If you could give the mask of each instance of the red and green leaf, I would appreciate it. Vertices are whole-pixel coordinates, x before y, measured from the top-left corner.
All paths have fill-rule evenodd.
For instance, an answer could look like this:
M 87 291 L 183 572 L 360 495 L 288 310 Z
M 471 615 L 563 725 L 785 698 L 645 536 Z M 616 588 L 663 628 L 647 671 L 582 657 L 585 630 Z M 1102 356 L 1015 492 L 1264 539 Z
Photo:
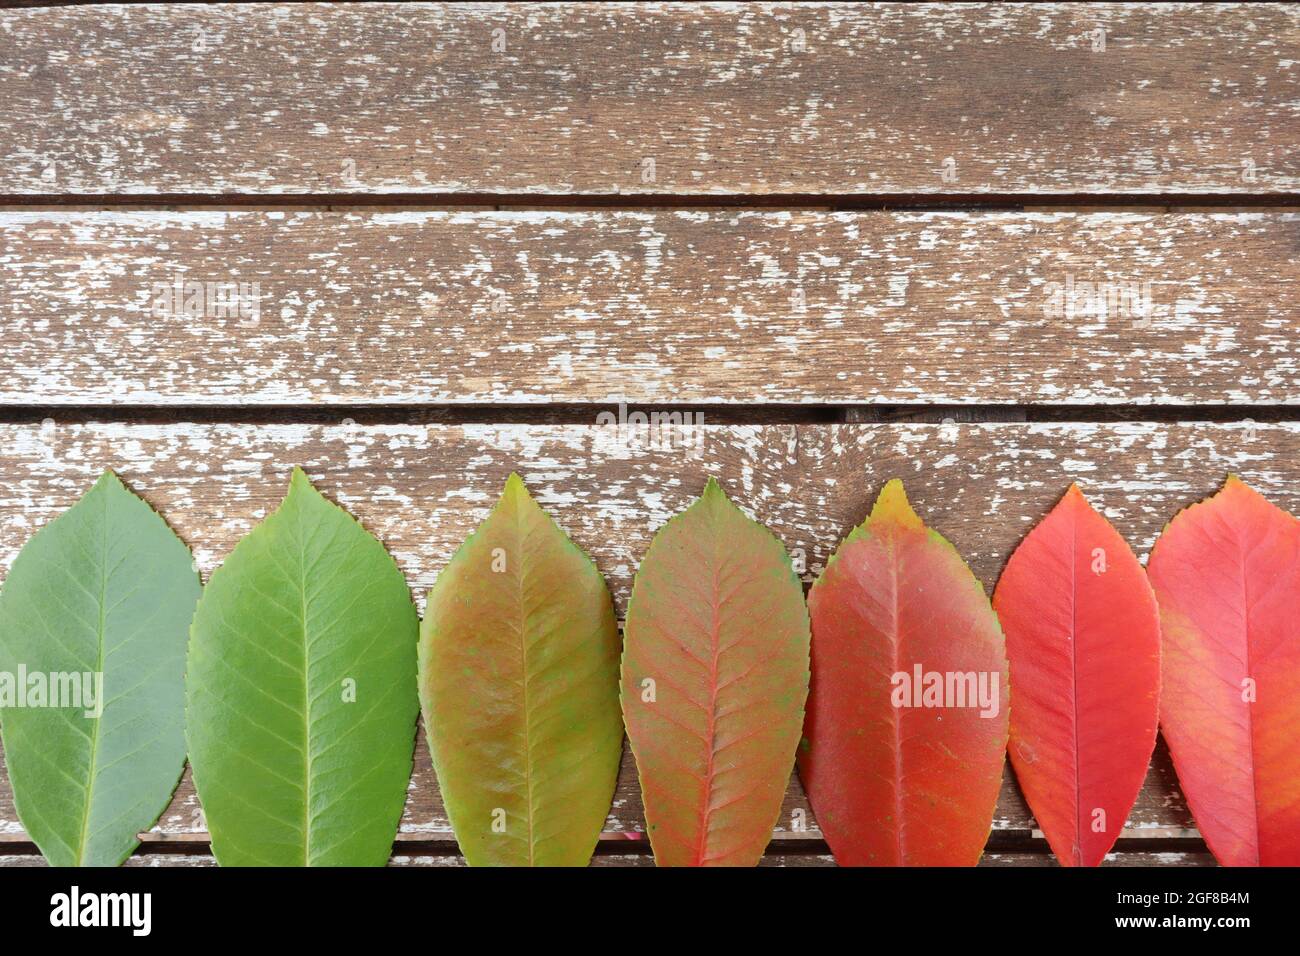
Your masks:
M 429 596 L 419 647 L 419 684 L 427 731 L 441 793 L 462 851 L 471 865 L 586 866 L 609 811 L 622 752 L 623 731 L 618 702 L 619 639 L 611 598 L 600 572 L 529 495 L 520 477 L 512 474 L 496 507 L 439 576 Z
M 1300 537 L 1300 523 L 1232 475 L 1218 494 L 1181 512 L 1167 526 L 1152 551 L 1147 569 L 1159 603 L 1163 638 L 1161 726 L 1188 804 L 1211 851 L 1223 865 L 1300 865 Z
M 909 505 L 901 481 L 887 483 L 867 520 L 843 542 L 808 595 L 813 633 L 811 690 L 798 771 L 827 841 L 840 865 L 975 865 L 987 843 L 1001 780 L 1007 737 L 1007 672 L 1003 636 L 981 585 L 952 546 L 936 532 L 927 529 Z M 953 693 L 933 695 L 934 683 L 933 674 Z
M 1027 536 L 1008 561 L 992 600 L 1005 634 L 1015 701 L 1010 716 L 1010 757 L 1021 788 L 1049 844 L 1062 865 L 1097 866 L 1112 847 L 1140 791 L 1155 743 L 1160 677 L 1160 628 L 1156 601 L 1142 566 L 1121 536 L 1089 503 L 1074 484 L 1061 501 Z
M 761 525 L 745 516 L 710 478 L 702 497 L 664 526 L 653 541 L 637 573 L 627 613 L 622 671 L 622 706 L 639 773 L 649 836 L 659 866 L 756 865 L 769 841 L 791 773 L 808 687 L 809 625 L 801 587 L 782 544 Z

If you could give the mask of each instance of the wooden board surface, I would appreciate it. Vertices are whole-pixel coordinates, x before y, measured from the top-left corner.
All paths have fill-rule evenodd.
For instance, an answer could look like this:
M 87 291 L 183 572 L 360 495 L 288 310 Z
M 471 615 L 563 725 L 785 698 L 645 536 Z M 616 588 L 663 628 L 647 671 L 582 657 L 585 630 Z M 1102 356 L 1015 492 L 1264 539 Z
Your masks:
M 1295 5 L 737 5 L 271 4 L 223 6 L 162 4 L 0 10 L 0 161 L 6 195 L 277 194 L 820 194 L 1287 193 L 1300 187 L 1300 9 Z
M 693 210 L 670 212 L 189 211 L 0 212 L 0 292 L 7 332 L 0 340 L 0 404 L 117 404 L 716 403 L 1038 403 L 1042 404 L 1255 403 L 1300 404 L 1300 212 L 1193 215 L 978 213 L 850 213 Z M 245 283 L 242 314 L 206 284 L 197 299 L 184 283 Z M 1083 297 L 1084 282 L 1109 286 L 1097 300 Z
M 734 499 L 779 535 L 812 579 L 843 534 L 864 516 L 881 484 L 892 476 L 904 477 L 919 513 L 960 550 L 989 591 L 1018 540 L 1076 479 L 1141 555 L 1175 511 L 1214 491 L 1227 471 L 1237 472 L 1284 508 L 1300 507 L 1300 424 L 872 424 L 702 427 L 654 437 L 592 426 L 90 424 L 0 425 L 0 561 L 5 567 L 34 530 L 70 504 L 102 467 L 111 466 L 162 512 L 193 549 L 205 575 L 282 495 L 290 462 L 303 465 L 325 492 L 349 508 L 389 545 L 420 600 L 457 545 L 485 515 L 508 471 L 518 469 L 540 501 L 607 575 L 618 607 L 624 608 L 632 574 L 654 531 L 698 494 L 707 474 L 719 475 Z M 1159 752 L 1126 834 L 1168 837 L 1196 835 L 1165 756 Z M 449 830 L 425 747 L 420 745 L 402 830 L 404 840 L 447 839 Z M 152 840 L 193 840 L 205 830 L 194 793 L 187 779 Z M 626 760 L 608 827 L 612 839 L 642 825 L 634 767 Z M 795 780 L 779 824 L 784 839 L 814 839 L 821 834 Z M 1033 820 L 1008 775 L 994 826 L 1001 831 L 1030 831 Z M 23 839 L 7 789 L 0 783 L 0 834 L 10 841 Z

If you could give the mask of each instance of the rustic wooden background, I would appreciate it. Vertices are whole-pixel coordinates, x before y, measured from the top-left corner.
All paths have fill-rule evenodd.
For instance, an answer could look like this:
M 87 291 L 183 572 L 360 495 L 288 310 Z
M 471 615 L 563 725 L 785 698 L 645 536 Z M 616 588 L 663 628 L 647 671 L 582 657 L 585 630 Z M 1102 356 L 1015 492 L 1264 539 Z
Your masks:
M 1143 557 L 1166 520 L 1235 471 L 1290 511 L 1300 511 L 1300 6 L 1060 5 L 1029 6 L 291 4 L 52 6 L 0 2 L 0 564 L 109 465 L 171 520 L 207 574 L 281 495 L 294 463 L 387 542 L 421 599 L 513 468 L 608 577 L 620 608 L 652 532 L 717 474 L 734 498 L 802 555 L 810 581 L 888 477 L 902 476 L 921 515 L 956 544 L 989 590 L 1017 541 L 1076 479 Z M 1210 864 L 1161 745 L 1111 863 Z M 460 864 L 422 739 L 393 863 Z M 201 812 L 188 777 L 131 864 L 211 865 Z M 259 317 L 155 315 L 154 285 L 180 279 L 259 283 Z M 1008 770 L 985 863 L 1046 865 L 1052 861 Z M 1149 283 L 1149 312 L 1062 315 L 1047 308 L 1051 284 L 1073 281 Z M 626 760 L 596 864 L 649 864 L 634 767 Z M 824 866 L 832 861 L 794 778 L 765 863 Z M 646 436 L 595 424 L 618 407 L 703 414 L 704 429 Z M 0 776 L 0 865 L 39 863 Z

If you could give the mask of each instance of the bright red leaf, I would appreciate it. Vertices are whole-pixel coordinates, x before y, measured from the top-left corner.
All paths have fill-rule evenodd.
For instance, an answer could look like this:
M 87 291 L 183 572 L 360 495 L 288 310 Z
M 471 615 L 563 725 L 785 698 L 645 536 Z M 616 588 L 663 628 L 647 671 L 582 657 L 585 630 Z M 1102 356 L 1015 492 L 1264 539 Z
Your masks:
M 1160 721 L 1182 789 L 1208 847 L 1223 865 L 1300 865 L 1300 523 L 1232 475 L 1218 494 L 1181 512 L 1169 524 L 1152 550 L 1148 570 L 1160 607 L 1163 637 L 1163 683 Z
M 987 841 L 1001 781 L 1008 729 L 1007 674 L 1003 637 L 982 587 L 950 543 L 923 525 L 908 503 L 900 481 L 887 483 L 867 520 L 847 537 L 808 596 L 813 630 L 811 689 L 798 769 L 820 826 L 838 862 L 843 865 L 975 865 Z
M 1144 571 L 1133 552 L 1106 519 L 1092 509 L 1076 485 L 1072 485 L 1062 500 L 1027 536 L 1009 560 L 994 593 L 993 604 L 1005 633 L 1014 698 L 1010 719 L 1010 757 L 1021 788 L 1054 853 L 1063 865 L 1097 866 L 1113 845 L 1141 788 L 1155 743 L 1159 691 L 1160 629 L 1156 602 Z

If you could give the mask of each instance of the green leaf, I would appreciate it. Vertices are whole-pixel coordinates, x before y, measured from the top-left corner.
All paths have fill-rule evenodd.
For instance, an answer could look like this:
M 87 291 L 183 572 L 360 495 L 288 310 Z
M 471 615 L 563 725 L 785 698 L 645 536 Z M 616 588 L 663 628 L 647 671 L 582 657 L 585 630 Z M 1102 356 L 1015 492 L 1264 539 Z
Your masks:
M 295 469 L 284 504 L 248 534 L 211 578 L 194 617 L 188 662 L 188 736 L 193 774 L 218 861 L 223 865 L 383 865 L 390 854 L 411 771 L 417 709 L 415 657 L 418 622 L 403 575 L 381 544 L 344 511 L 317 493 L 301 470 Z
M 52 865 L 116 866 L 138 846 L 137 834 L 153 825 L 169 801 L 184 767 L 184 665 L 186 632 L 202 587 L 189 551 L 151 507 L 129 491 L 113 473 L 106 471 L 84 497 L 36 534 L 16 557 L 0 595 L 0 726 L 17 812 L 26 830 Z
M 588 862 L 608 813 L 620 763 L 623 733 L 618 700 L 619 640 L 611 598 L 599 571 L 530 497 L 518 475 L 511 474 L 499 503 L 439 576 L 429 596 L 420 645 L 420 687 L 425 720 L 439 786 L 462 851 L 471 865 L 582 866 Z
M 639 773 L 650 840 L 660 866 L 756 866 L 770 839 L 791 774 L 801 730 L 809 677 L 809 620 L 800 583 L 779 540 L 733 505 L 712 478 L 701 497 L 657 533 L 637 573 L 627 614 L 622 673 L 622 706 Z

